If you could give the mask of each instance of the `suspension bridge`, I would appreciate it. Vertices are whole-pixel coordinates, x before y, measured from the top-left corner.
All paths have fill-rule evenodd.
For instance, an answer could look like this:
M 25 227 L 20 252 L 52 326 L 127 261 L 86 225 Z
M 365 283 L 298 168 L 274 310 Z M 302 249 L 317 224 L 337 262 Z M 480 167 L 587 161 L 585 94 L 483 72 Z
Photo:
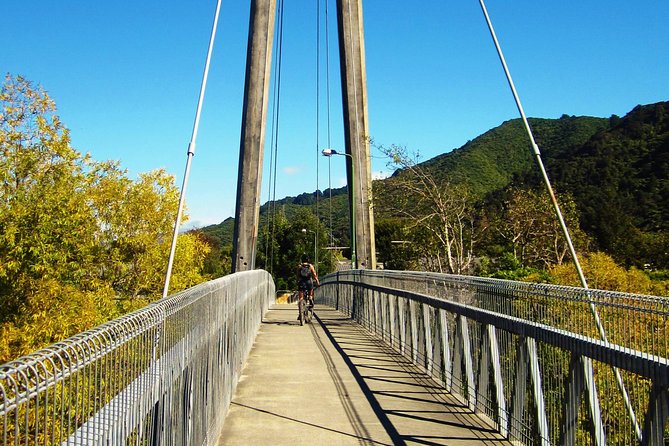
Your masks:
M 361 0 L 337 1 L 343 88 L 347 160 L 350 195 L 352 269 L 327 275 L 316 292 L 316 320 L 300 327 L 295 304 L 278 304 L 272 275 L 255 267 L 260 181 L 276 1 L 252 0 L 233 253 L 233 274 L 169 295 L 169 271 L 163 300 L 0 367 L 0 419 L 3 444 L 85 445 L 89 444 L 188 445 L 304 444 L 427 445 L 509 444 L 544 445 L 667 444 L 669 409 L 669 303 L 666 298 L 591 290 L 583 278 L 579 288 L 432 273 L 376 270 L 371 196 Z M 551 187 L 484 5 L 480 2 L 549 191 Z M 209 64 L 208 56 L 188 157 L 180 208 L 183 202 Z M 557 216 L 568 240 L 568 232 L 554 201 Z
M 316 321 L 300 327 L 294 304 L 275 304 L 274 282 L 268 273 L 258 270 L 233 274 L 173 295 L 138 311 L 0 367 L 0 406 L 3 444 L 314 444 L 526 444 L 665 444 L 669 379 L 666 299 L 584 289 L 429 273 L 352 270 L 326 276 L 316 294 Z M 596 338 L 588 307 L 595 304 L 611 336 L 611 343 Z M 612 370 L 620 370 L 629 397 L 630 416 Z

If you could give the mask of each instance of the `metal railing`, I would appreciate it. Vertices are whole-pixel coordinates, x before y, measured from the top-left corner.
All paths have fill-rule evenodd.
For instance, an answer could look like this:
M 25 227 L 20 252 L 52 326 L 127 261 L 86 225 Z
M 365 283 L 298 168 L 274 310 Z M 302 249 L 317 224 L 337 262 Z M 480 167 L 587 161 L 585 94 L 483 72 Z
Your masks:
M 669 298 L 664 298 L 550 285 L 430 273 L 358 270 L 337 273 L 322 279 L 316 300 L 335 307 L 380 336 L 391 346 L 422 367 L 450 391 L 459 396 L 474 410 L 488 418 L 508 438 L 526 444 L 626 445 L 639 443 L 633 422 L 626 411 L 611 368 L 620 369 L 643 434 L 641 444 L 665 444 L 669 411 L 669 365 L 667 344 L 669 327 Z M 609 343 L 599 340 L 589 307 L 596 306 L 609 336 Z
M 264 271 L 251 271 L 234 274 L 202 284 L 156 302 L 142 309 L 24 357 L 0 366 L 0 432 L 2 444 L 86 445 L 97 444 L 190 445 L 215 444 L 243 366 L 254 340 L 264 314 L 275 297 L 273 278 Z

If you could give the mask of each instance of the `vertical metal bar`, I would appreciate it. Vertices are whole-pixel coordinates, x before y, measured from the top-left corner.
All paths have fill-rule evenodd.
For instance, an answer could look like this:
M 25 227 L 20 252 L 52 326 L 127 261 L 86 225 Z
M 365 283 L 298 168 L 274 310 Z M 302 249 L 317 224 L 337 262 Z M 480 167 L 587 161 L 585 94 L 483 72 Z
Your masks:
M 49 441 L 50 436 L 52 445 L 55 440 L 55 424 L 53 420 L 50 426 L 49 421 L 49 414 L 54 412 L 56 399 L 55 380 L 49 379 L 55 377 L 55 364 L 52 358 L 47 356 L 45 359 L 48 365 L 45 365 L 46 387 L 46 391 L 45 412 L 44 417 L 46 429 L 44 439 L 47 444 Z M 53 399 L 53 403 L 49 404 L 49 393 L 51 393 Z M 51 427 L 51 435 L 48 434 L 49 426 Z
M 7 409 L 2 412 L 3 433 L 2 431 L 3 444 L 6 445 L 8 444 L 7 439 L 8 441 L 8 424 Z M 4 383 L 0 382 L 0 394 L 3 405 L 3 407 L 7 407 L 9 402 L 7 396 L 5 389 Z M 4 377 L 3 380 L 4 382 Z
M 405 355 L 407 339 L 406 341 L 407 334 L 406 309 L 406 299 L 402 297 L 398 297 L 398 303 L 399 311 L 398 309 L 399 321 L 399 327 L 400 331 L 399 335 L 400 339 L 400 353 Z
M 467 318 L 463 316 L 458 316 L 457 322 L 460 333 L 460 339 L 462 343 L 462 352 L 464 363 L 466 382 L 468 405 L 471 410 L 475 410 L 476 398 L 476 391 L 474 383 L 473 364 L 473 360 L 471 348 L 471 343 Z
M 489 406 L 488 398 L 489 386 L 489 374 L 490 376 L 489 365 L 491 360 L 490 355 L 488 333 L 487 329 L 488 325 L 483 327 L 481 340 L 480 343 L 479 372 L 478 383 L 476 393 L 476 410 L 488 414 L 487 410 Z
M 526 407 L 526 396 L 527 386 L 528 366 L 529 368 L 527 346 L 525 338 L 521 336 L 517 343 L 517 350 L 515 367 L 514 390 L 512 397 L 512 416 L 510 422 L 510 436 L 514 439 L 519 441 L 524 444 L 526 436 L 523 420 Z
M 598 446 L 606 446 L 606 441 L 604 427 L 602 420 L 601 412 L 594 377 L 594 372 L 591 358 L 583 357 L 582 356 L 581 361 L 582 372 L 584 376 L 584 381 L 587 398 L 589 412 L 591 417 L 594 443 Z
M 659 445 L 663 444 L 665 440 L 664 435 L 666 423 L 669 418 L 669 389 L 663 386 L 654 383 L 650 392 L 648 407 L 644 424 L 644 428 L 641 446 Z
M 569 370 L 562 412 L 562 426 L 559 444 L 566 446 L 575 446 L 578 427 L 578 416 L 580 404 L 580 400 L 584 386 L 584 377 L 582 371 L 582 366 L 581 357 L 576 354 L 572 354 L 569 366 Z
M 398 348 L 399 346 L 397 340 L 397 324 L 395 319 L 397 312 L 396 308 L 397 304 L 397 297 L 392 295 L 388 295 L 388 310 L 389 314 L 388 316 L 389 320 L 390 342 L 390 346 L 393 348 Z
M 35 417 L 34 435 L 35 441 L 38 437 L 39 427 L 39 422 L 38 424 L 39 417 L 37 416 L 39 407 L 39 392 L 35 392 L 35 395 L 31 398 L 28 394 L 28 399 L 26 403 L 26 444 L 30 444 L 28 440 L 30 438 L 29 429 L 29 423 L 28 425 L 31 404 L 33 405 L 36 416 Z M 32 379 L 37 379 L 37 372 L 33 364 L 27 364 L 26 369 L 26 389 L 30 388 Z
M 425 323 L 425 335 L 426 365 L 425 363 L 426 370 L 429 375 L 432 375 L 434 362 L 433 357 L 432 329 L 432 323 L 431 312 L 432 308 L 428 305 L 423 305 L 423 315 Z
M 411 359 L 414 364 L 418 364 L 418 327 L 417 312 L 416 308 L 417 304 L 414 300 L 408 300 L 410 316 L 409 321 L 410 321 L 411 337 Z
M 15 377 L 14 378 L 15 372 L 14 370 L 10 370 L 7 374 L 6 378 L 9 382 L 12 394 L 14 395 L 14 399 L 16 400 L 19 391 L 19 387 Z M 14 413 L 13 419 L 14 427 L 14 444 L 18 446 L 19 438 L 19 409 L 17 404 L 16 407 L 12 410 Z
M 381 311 L 380 292 L 370 291 L 373 297 L 374 303 L 374 310 L 375 314 L 373 315 L 374 319 L 374 332 L 381 335 L 383 338 L 383 332 L 381 322 Z
M 495 396 L 497 407 L 497 420 L 500 433 L 505 437 L 508 435 L 508 417 L 506 403 L 506 399 L 504 391 L 504 381 L 501 372 L 500 351 L 495 327 L 488 324 L 486 333 L 489 342 L 491 365 L 493 370 L 493 374 L 495 389 Z
M 456 393 L 460 394 L 464 398 L 467 392 L 466 383 L 466 378 L 463 378 L 463 343 L 462 339 L 463 335 L 460 322 L 460 316 L 456 315 L 455 320 L 454 346 L 453 353 L 452 381 L 454 386 L 457 386 Z
M 533 338 L 526 338 L 527 351 L 528 355 L 530 375 L 533 386 L 533 395 L 535 404 L 537 425 L 541 445 L 550 446 L 550 438 L 546 413 L 546 409 L 544 401 L 541 376 L 537 351 L 536 342 Z
M 48 441 L 48 425 L 47 421 L 48 401 L 49 392 L 48 379 L 48 373 L 46 367 L 46 365 L 41 356 L 36 361 L 35 365 L 37 373 L 34 384 L 38 394 L 38 402 L 40 399 L 43 403 L 43 407 L 39 403 L 35 416 L 36 425 L 39 423 L 41 416 L 40 411 L 43 411 L 43 432 L 42 436 L 45 443 Z M 38 428 L 36 432 L 40 432 Z
M 439 310 L 442 351 L 442 360 L 444 375 L 444 381 L 446 390 L 450 393 L 453 380 L 452 372 L 453 366 L 451 359 L 449 333 L 449 329 L 446 310 L 441 309 Z

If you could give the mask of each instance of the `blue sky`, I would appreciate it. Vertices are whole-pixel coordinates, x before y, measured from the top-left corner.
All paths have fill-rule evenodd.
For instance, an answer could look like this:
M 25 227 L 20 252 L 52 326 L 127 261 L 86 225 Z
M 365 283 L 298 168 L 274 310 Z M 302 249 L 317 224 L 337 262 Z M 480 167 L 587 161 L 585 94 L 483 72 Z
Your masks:
M 60 117 L 71 132 L 74 147 L 98 160 L 117 159 L 133 175 L 163 167 L 181 184 L 216 0 L 158 0 L 102 2 L 4 1 L 0 8 L 3 19 L 0 73 L 21 74 L 46 89 L 57 104 Z M 408 2 L 367 0 L 363 3 L 368 84 L 370 135 L 379 145 L 402 144 L 427 159 L 458 147 L 491 128 L 518 115 L 477 0 Z M 669 100 L 669 2 L 665 0 L 540 2 L 525 0 L 488 0 L 487 6 L 528 117 L 558 118 L 561 114 L 599 116 L 624 115 L 636 105 Z M 321 68 L 317 70 L 316 1 L 285 1 L 282 85 L 278 146 L 277 198 L 315 190 L 317 160 L 320 189 L 342 186 L 344 179 L 344 158 L 323 159 L 317 153 L 328 145 L 324 28 L 321 32 Z M 187 196 L 191 224 L 213 224 L 233 215 L 234 209 L 250 2 L 224 0 Z M 330 0 L 330 147 L 343 150 L 341 98 L 334 0 Z M 386 162 L 373 152 L 373 171 L 386 171 Z M 265 180 L 262 202 L 269 197 Z M 316 108 L 321 116 L 317 133 Z M 315 85 L 320 72 L 320 95 Z M 326 0 L 319 0 L 322 16 Z M 264 155 L 268 165 L 269 146 Z

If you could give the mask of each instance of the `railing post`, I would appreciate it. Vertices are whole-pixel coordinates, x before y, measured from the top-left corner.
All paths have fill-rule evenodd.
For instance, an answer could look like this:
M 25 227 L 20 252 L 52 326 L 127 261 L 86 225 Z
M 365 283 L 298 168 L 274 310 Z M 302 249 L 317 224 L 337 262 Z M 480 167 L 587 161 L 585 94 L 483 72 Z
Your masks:
M 359 310 L 358 305 L 356 288 L 351 285 L 347 285 L 350 290 L 351 298 L 351 306 L 350 311 L 351 319 L 359 322 L 357 317 L 358 315 Z
M 532 390 L 536 411 L 535 416 L 539 439 L 539 443 L 543 446 L 550 446 L 550 440 L 542 387 L 536 346 L 536 342 L 533 338 L 521 337 L 518 341 L 518 349 L 516 365 L 516 374 L 512 407 L 513 416 L 510 431 L 513 438 L 520 439 L 523 433 L 521 422 L 526 408 L 526 392 L 528 373 L 532 386 Z
M 373 310 L 374 332 L 378 334 L 379 331 L 383 340 L 383 332 L 381 324 L 381 303 L 380 292 L 371 291 L 373 302 Z
M 398 307 L 399 323 L 400 353 L 405 354 L 407 339 L 406 305 L 406 299 L 402 297 L 398 297 Z
M 473 363 L 471 351 L 471 345 L 467 318 L 460 315 L 456 315 L 456 323 L 455 344 L 453 376 L 454 380 L 459 382 L 461 395 L 466 393 L 467 397 L 468 406 L 471 410 L 475 410 L 475 398 L 476 400 L 473 370 Z M 464 378 L 462 369 L 464 366 Z
M 514 439 L 522 441 L 524 431 L 522 422 L 526 404 L 527 378 L 528 374 L 527 359 L 528 355 L 524 337 L 521 337 L 518 341 L 515 369 L 514 386 L 512 397 L 511 408 L 512 414 L 510 426 L 510 436 Z
M 417 317 L 416 302 L 412 300 L 409 301 L 409 306 L 411 330 L 411 359 L 414 364 L 418 364 L 418 330 L 417 323 L 418 325 Z
M 500 356 L 495 327 L 486 323 L 482 329 L 481 352 L 479 370 L 479 377 L 477 393 L 477 409 L 483 411 L 486 406 L 482 399 L 487 399 L 489 394 L 493 396 L 497 411 L 495 418 L 500 432 L 505 438 L 508 434 L 508 417 L 504 392 L 504 386 L 501 374 Z M 492 369 L 494 392 L 490 392 L 490 367 Z
M 486 413 L 486 407 L 489 405 L 487 401 L 489 392 L 489 377 L 490 373 L 489 369 L 490 359 L 490 352 L 488 347 L 487 330 L 486 331 L 487 326 L 483 326 L 480 344 L 480 350 L 478 374 L 478 380 L 476 394 L 476 410 L 483 413 Z
M 452 373 L 453 365 L 451 359 L 449 329 L 448 325 L 447 314 L 445 310 L 441 309 L 439 311 L 440 324 L 442 353 L 442 364 L 444 376 L 444 382 L 446 390 L 450 393 L 452 385 L 453 379 Z
M 426 370 L 429 375 L 432 375 L 433 365 L 434 364 L 433 355 L 432 328 L 431 307 L 428 305 L 423 305 L 424 328 L 425 338 L 425 358 L 426 362 L 425 364 Z
M 389 324 L 390 336 L 390 343 L 391 347 L 395 348 L 397 341 L 397 324 L 395 319 L 397 312 L 396 307 L 397 301 L 397 297 L 388 295 Z
M 581 363 L 581 369 L 585 379 L 584 380 L 589 412 L 590 416 L 591 416 L 593 441 L 596 446 L 605 446 L 606 443 L 604 427 L 602 421 L 599 400 L 597 393 L 593 367 L 591 359 L 583 356 L 580 361 Z
M 488 325 L 487 333 L 490 347 L 496 396 L 497 410 L 497 420 L 500 433 L 506 438 L 508 434 L 508 415 L 504 390 L 504 383 L 501 372 L 500 353 L 495 327 L 491 325 Z
M 336 310 L 340 310 L 340 289 L 341 285 L 339 281 L 339 272 L 336 273 L 335 282 L 335 289 L 336 293 L 335 302 L 335 308 Z

